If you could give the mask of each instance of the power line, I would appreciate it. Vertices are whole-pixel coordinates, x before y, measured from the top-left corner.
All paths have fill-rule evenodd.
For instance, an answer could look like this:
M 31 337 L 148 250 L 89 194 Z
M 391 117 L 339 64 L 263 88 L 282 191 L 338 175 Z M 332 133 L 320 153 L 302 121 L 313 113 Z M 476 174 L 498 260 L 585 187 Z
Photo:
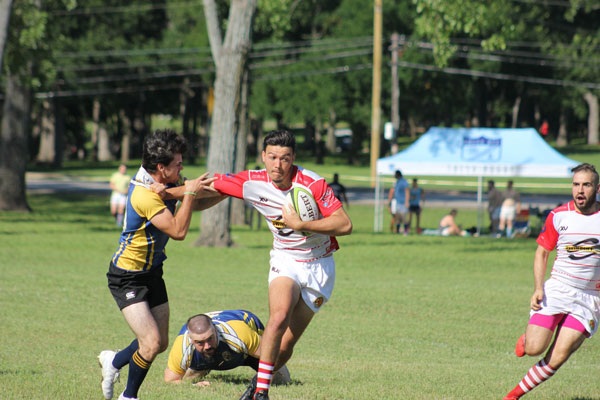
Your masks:
M 55 16 L 77 16 L 86 15 L 109 14 L 121 13 L 142 12 L 167 9 L 172 8 L 203 7 L 202 3 L 196 2 L 187 2 L 183 3 L 144 4 L 124 6 L 104 7 L 97 7 L 85 9 L 61 10 L 48 10 L 48 13 Z
M 543 85 L 577 87 L 589 89 L 600 89 L 600 84 L 591 82 L 581 82 L 557 79 L 543 78 L 510 74 L 485 72 L 476 70 L 447 67 L 439 67 L 432 65 L 399 61 L 397 65 L 407 68 L 435 72 L 440 72 L 455 75 L 472 76 L 492 79 L 497 80 L 505 80 L 525 82 Z

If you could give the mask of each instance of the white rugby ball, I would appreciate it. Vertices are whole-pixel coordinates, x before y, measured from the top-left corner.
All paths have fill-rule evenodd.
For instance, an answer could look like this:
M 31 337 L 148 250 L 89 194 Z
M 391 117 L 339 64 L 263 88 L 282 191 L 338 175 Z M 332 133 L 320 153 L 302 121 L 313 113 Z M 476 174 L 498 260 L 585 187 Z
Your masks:
M 313 221 L 320 218 L 320 214 L 318 206 L 312 194 L 307 190 L 300 187 L 295 187 L 287 193 L 286 200 L 288 204 L 298 215 L 302 221 Z

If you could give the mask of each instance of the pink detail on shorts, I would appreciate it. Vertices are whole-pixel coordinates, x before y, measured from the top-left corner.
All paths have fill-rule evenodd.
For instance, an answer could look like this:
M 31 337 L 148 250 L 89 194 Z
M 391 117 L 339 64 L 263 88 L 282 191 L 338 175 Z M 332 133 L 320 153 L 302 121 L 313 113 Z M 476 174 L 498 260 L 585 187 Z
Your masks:
M 540 326 L 549 330 L 554 331 L 557 325 L 562 321 L 566 314 L 545 315 L 538 313 L 534 313 L 530 319 L 529 324 Z
M 548 329 L 554 331 L 557 325 L 562 322 L 562 326 L 570 328 L 585 334 L 587 338 L 589 335 L 584 326 L 581 322 L 571 315 L 565 314 L 546 315 L 538 313 L 534 313 L 530 319 L 529 324 L 540 326 Z

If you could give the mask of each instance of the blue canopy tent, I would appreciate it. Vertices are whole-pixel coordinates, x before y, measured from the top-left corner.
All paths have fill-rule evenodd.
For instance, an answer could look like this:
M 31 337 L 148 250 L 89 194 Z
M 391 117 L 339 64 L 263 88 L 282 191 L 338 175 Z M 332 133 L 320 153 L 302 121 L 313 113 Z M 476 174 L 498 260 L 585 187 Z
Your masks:
M 484 128 L 449 128 L 433 127 L 408 148 L 396 155 L 378 159 L 376 169 L 375 208 L 374 232 L 382 232 L 383 218 L 383 188 L 380 177 L 394 174 L 398 169 L 406 176 L 470 176 L 478 178 L 478 231 L 480 231 L 482 215 L 482 195 L 483 177 L 571 177 L 570 170 L 579 163 L 562 155 L 547 144 L 534 128 L 514 129 Z

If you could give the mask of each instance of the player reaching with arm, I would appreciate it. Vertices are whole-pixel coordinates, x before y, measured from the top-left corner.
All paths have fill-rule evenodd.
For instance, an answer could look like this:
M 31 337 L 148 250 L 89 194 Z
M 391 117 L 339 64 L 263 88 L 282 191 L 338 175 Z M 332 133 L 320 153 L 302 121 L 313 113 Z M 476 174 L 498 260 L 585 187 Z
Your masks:
M 525 334 L 520 337 L 515 348 L 516 355 L 520 357 L 524 355 L 537 356 L 543 353 L 555 338 L 544 358 L 532 367 L 518 385 L 503 400 L 514 400 L 519 398 L 553 376 L 556 372 L 581 345 L 585 339 L 590 337 L 596 332 L 600 315 L 600 253 L 598 244 L 600 240 L 600 212 L 596 198 L 599 188 L 599 176 L 594 166 L 585 163 L 573 168 L 572 192 L 573 201 L 554 209 L 547 218 L 544 228 L 537 239 L 538 247 L 536 251 L 534 263 L 534 292 L 530 300 L 531 316 Z M 549 253 L 556 248 L 556 256 L 550 278 L 544 283 Z
M 335 236 L 348 235 L 352 230 L 352 222 L 324 179 L 313 172 L 294 165 L 295 157 L 295 138 L 290 132 L 283 130 L 271 131 L 264 139 L 262 157 L 266 169 L 244 171 L 234 175 L 218 175 L 213 187 L 224 194 L 241 198 L 257 209 L 265 218 L 274 238 L 271 252 L 268 293 L 270 314 L 262 339 L 260 360 L 254 399 L 267 399 L 273 373 L 286 364 L 292 354 L 294 347 L 315 314 L 330 297 L 333 289 L 335 277 L 335 266 L 332 255 L 339 247 Z M 302 187 L 312 194 L 323 218 L 311 221 L 302 221 L 296 213 L 287 209 L 286 195 L 295 187 Z M 241 399 L 252 399 L 248 395 Z
M 112 399 L 114 383 L 119 378 L 119 369 L 129 364 L 127 386 L 118 399 L 135 399 L 154 358 L 168 347 L 169 304 L 165 284 L 163 280 L 163 263 L 166 258 L 165 247 L 169 239 L 183 240 L 188 232 L 195 198 L 214 197 L 214 189 L 209 188 L 213 180 L 204 175 L 199 178 L 183 182 L 180 175 L 182 168 L 182 156 L 186 150 L 185 140 L 171 130 L 159 130 L 148 136 L 144 144 L 142 166 L 130 183 L 124 225 L 117 250 L 111 259 L 107 275 L 109 288 L 127 323 L 137 338 L 121 352 L 102 351 L 98 357 L 102 370 L 102 388 L 105 399 Z M 181 185 L 184 193 L 179 209 L 175 211 L 177 200 L 164 200 L 149 188 L 154 182 L 168 187 Z

